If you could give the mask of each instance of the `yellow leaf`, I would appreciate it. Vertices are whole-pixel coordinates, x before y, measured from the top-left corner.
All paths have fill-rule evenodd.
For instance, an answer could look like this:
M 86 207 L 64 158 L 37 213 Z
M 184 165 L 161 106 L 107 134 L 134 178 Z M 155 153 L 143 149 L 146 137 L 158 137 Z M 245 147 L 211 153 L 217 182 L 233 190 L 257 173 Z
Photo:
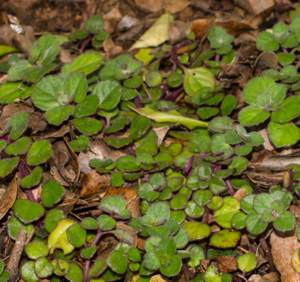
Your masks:
M 170 27 L 174 19 L 172 15 L 168 13 L 166 13 L 156 20 L 156 21 L 138 40 L 138 41 L 134 43 L 131 49 L 141 48 L 154 47 L 158 46 L 168 40 L 170 36 Z
M 48 248 L 51 255 L 53 253 L 55 249 L 62 249 L 65 255 L 70 253 L 73 251 L 74 247 L 68 240 L 66 230 L 72 225 L 76 223 L 75 221 L 68 219 L 63 219 L 58 222 L 58 223 L 56 227 L 50 234 L 48 238 Z

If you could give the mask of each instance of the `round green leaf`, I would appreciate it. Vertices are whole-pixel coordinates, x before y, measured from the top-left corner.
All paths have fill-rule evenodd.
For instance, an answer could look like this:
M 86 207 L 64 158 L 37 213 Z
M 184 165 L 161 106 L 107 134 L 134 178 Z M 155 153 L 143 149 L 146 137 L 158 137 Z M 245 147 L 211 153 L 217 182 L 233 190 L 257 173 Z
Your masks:
M 35 260 L 41 257 L 44 257 L 48 255 L 48 249 L 47 245 L 44 241 L 37 239 L 36 239 L 32 241 L 25 246 L 25 252 L 27 256 L 31 259 Z
M 78 248 L 84 245 L 86 240 L 86 230 L 82 228 L 80 224 L 76 223 L 72 225 L 66 230 L 68 240 L 73 246 Z
M 210 234 L 210 227 L 206 224 L 194 221 L 188 221 L 190 222 L 186 222 L 183 224 L 183 228 L 186 232 L 190 241 L 203 240 L 201 239 L 207 238 Z
M 30 223 L 37 220 L 43 216 L 44 214 L 44 209 L 42 205 L 25 199 L 17 199 L 14 204 L 13 209 L 15 216 L 21 220 L 24 224 Z
M 294 124 L 293 123 L 279 124 L 274 122 L 270 122 L 268 126 L 268 131 L 269 137 L 271 141 L 277 148 L 289 146 L 296 144 L 300 139 L 300 131 L 298 127 Z
M 30 165 L 34 166 L 39 165 L 48 161 L 51 156 L 53 152 L 52 150 L 51 143 L 47 140 L 37 140 L 39 141 L 35 141 L 31 146 L 28 152 L 26 160 L 27 160 L 28 165 Z
M 295 219 L 294 215 L 290 212 L 289 211 L 285 211 L 277 217 L 272 224 L 275 229 L 280 232 L 289 232 L 294 230 L 295 226 Z
M 42 188 L 41 197 L 42 204 L 47 208 L 51 208 L 52 207 L 60 201 L 64 195 L 64 189 L 57 181 L 53 180 L 49 180 L 49 181 L 44 184 L 43 184 Z
M 256 257 L 254 253 L 247 253 L 243 255 L 237 257 L 238 268 L 243 272 L 248 272 L 253 271 L 256 267 L 257 262 L 256 261 Z
M 257 107 L 256 105 L 249 105 L 251 106 L 244 107 L 239 113 L 238 118 L 240 123 L 244 126 L 252 126 L 257 125 L 263 122 L 268 119 L 270 115 L 269 112 Z
M 222 230 L 215 233 L 211 236 L 209 244 L 214 247 L 223 249 L 226 248 L 232 248 L 236 246 L 237 245 L 241 235 L 240 232 L 235 231 L 223 230 Z

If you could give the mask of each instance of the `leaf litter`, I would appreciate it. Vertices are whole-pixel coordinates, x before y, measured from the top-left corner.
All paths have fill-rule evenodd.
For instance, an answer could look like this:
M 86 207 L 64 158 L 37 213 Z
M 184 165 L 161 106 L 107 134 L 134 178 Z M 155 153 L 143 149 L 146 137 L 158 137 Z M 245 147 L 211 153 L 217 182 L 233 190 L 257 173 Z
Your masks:
M 0 48 L 0 70 L 2 74 L 0 88 L 1 120 L 0 129 L 0 172 L 2 188 L 0 209 L 1 227 L 6 242 L 0 254 L 0 280 L 39 281 L 43 279 L 77 281 L 278 281 L 278 272 L 282 281 L 299 281 L 299 163 L 299 83 L 298 68 L 300 6 L 277 4 L 273 1 L 237 1 L 238 6 L 209 2 L 204 5 L 191 1 L 157 1 L 150 7 L 136 0 L 137 11 L 160 11 L 141 20 L 135 13 L 124 16 L 124 6 L 115 6 L 103 16 L 90 15 L 82 26 L 65 35 L 44 34 L 34 41 L 27 27 L 23 27 L 14 17 L 8 16 L 11 28 L 8 38 Z M 266 14 L 274 18 L 264 27 Z M 99 7 L 90 0 L 94 15 Z M 213 14 L 217 8 L 223 16 Z M 11 250 L 13 255 L 7 260 L 6 256 Z M 21 28 L 25 33 L 15 35 Z M 235 11 L 229 17 L 227 11 Z M 271 14 L 272 8 L 278 15 Z

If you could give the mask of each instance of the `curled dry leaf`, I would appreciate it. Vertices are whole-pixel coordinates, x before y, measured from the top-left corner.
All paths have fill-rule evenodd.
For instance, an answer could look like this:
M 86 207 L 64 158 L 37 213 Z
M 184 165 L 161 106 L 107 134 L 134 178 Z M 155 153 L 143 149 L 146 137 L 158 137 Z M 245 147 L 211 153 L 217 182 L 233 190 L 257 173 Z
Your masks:
M 113 32 L 116 26 L 121 19 L 122 17 L 122 15 L 118 7 L 114 7 L 112 10 L 103 16 L 104 22 L 104 26 L 105 30 L 109 33 Z
M 300 244 L 298 241 L 296 236 L 280 237 L 273 232 L 270 239 L 272 256 L 274 264 L 281 275 L 281 282 L 300 282 L 300 275 L 294 269 L 292 263 L 292 257 L 296 251 L 300 248 Z
M 17 182 L 17 176 L 15 176 L 8 186 L 5 191 L 0 197 L 0 220 L 2 219 L 13 205 L 16 199 L 18 187 Z
M 171 127 L 165 126 L 161 127 L 153 128 L 154 131 L 157 136 L 157 145 L 160 146 L 164 140 L 164 139 L 168 132 L 170 128 Z
M 108 175 L 101 175 L 96 172 L 96 171 L 93 170 L 89 172 L 85 174 L 84 174 L 80 191 L 80 196 L 84 196 L 83 197 L 95 194 L 95 193 L 99 193 L 102 189 L 108 188 L 110 185 L 110 176 Z

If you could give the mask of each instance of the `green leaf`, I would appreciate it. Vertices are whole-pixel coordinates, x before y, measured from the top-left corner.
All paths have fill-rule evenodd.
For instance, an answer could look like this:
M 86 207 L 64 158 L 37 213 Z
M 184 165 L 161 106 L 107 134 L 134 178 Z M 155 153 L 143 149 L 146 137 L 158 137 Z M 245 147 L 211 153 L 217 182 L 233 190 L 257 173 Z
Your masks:
M 182 266 L 182 261 L 179 255 L 167 254 L 162 254 L 161 253 L 160 258 L 161 263 L 160 272 L 167 277 L 173 277 L 179 274 L 180 271 Z
M 36 221 L 44 215 L 44 209 L 42 205 L 25 199 L 17 199 L 14 204 L 13 206 L 13 210 L 16 217 L 26 224 Z
M 206 224 L 194 221 L 188 221 L 190 222 L 185 222 L 182 227 L 188 235 L 189 241 L 194 241 L 201 240 L 208 237 L 209 236 L 211 232 L 210 227 Z
M 183 85 L 185 91 L 189 96 L 193 96 L 198 97 L 203 100 L 211 96 L 211 94 L 216 88 L 216 82 L 213 74 L 209 69 L 202 67 L 198 67 L 200 68 L 186 69 L 185 68 L 184 81 Z
M 117 159 L 116 162 L 116 168 L 121 171 L 125 171 L 130 172 L 138 171 L 140 169 L 140 165 L 136 158 L 130 155 L 126 155 L 128 156 L 123 156 Z
M 81 118 L 73 119 L 72 122 L 73 126 L 81 133 L 88 136 L 94 135 L 100 132 L 103 126 L 101 122 L 102 121 L 100 121 L 94 118 L 86 117 L 85 118 Z
M 60 50 L 59 46 L 66 42 L 67 41 L 67 37 L 58 35 L 47 34 L 42 36 L 39 39 L 33 43 L 30 53 L 30 59 L 29 57 L 30 62 L 35 63 L 41 65 L 48 65 L 53 62 L 58 54 L 59 54 Z
M 16 167 L 18 165 L 19 161 L 19 157 L 15 157 L 11 158 L 6 158 L 0 159 L 0 178 L 3 178 L 10 174 Z
M 41 199 L 42 203 L 46 208 L 50 208 L 57 204 L 63 197 L 64 193 L 64 189 L 57 181 L 53 180 L 50 180 L 48 181 L 42 185 Z
M 63 74 L 64 73 L 72 73 L 77 72 L 82 73 L 86 75 L 88 75 L 94 72 L 98 69 L 99 69 L 103 62 L 103 58 L 101 54 L 98 52 L 92 51 L 88 51 L 84 53 L 75 58 L 70 64 L 65 64 L 62 69 Z
M 27 256 L 31 259 L 35 260 L 41 257 L 44 257 L 48 255 L 48 249 L 47 244 L 43 241 L 39 239 L 34 239 L 34 240 L 27 244 L 24 249 Z
M 119 274 L 123 274 L 126 272 L 128 263 L 127 257 L 125 255 L 124 251 L 121 249 L 114 249 L 108 258 L 107 261 L 108 266 L 115 272 Z
M 299 129 L 296 125 L 292 123 L 280 124 L 274 122 L 270 122 L 268 126 L 268 134 L 271 141 L 277 148 L 294 145 L 295 144 L 300 140 L 300 133 Z
M 232 248 L 236 246 L 237 245 L 241 235 L 240 232 L 236 231 L 222 230 L 213 234 L 210 238 L 209 245 L 214 247 L 223 249 L 226 248 Z
M 89 147 L 89 139 L 88 137 L 84 135 L 80 135 L 80 136 L 73 140 L 69 142 L 69 144 L 73 151 L 78 152 L 84 151 L 88 149 Z
M 256 255 L 253 253 L 247 253 L 243 255 L 237 257 L 237 262 L 239 270 L 240 270 L 243 272 L 249 272 L 253 271 L 256 267 L 257 262 L 256 259 Z
M 197 245 L 191 245 L 188 250 L 190 258 L 188 264 L 189 267 L 195 268 L 200 265 L 201 260 L 205 259 L 205 253 L 202 247 Z
M 290 121 L 296 118 L 300 115 L 300 95 L 295 95 L 297 96 L 291 96 L 285 99 L 280 105 L 278 110 L 272 113 L 271 119 L 273 122 L 280 123 L 285 123 Z
M 233 126 L 233 122 L 231 118 L 227 117 L 215 117 L 209 122 L 208 127 L 210 131 L 212 131 L 220 133 L 226 132 L 227 130 L 231 130 Z
M 214 26 L 209 29 L 208 34 L 207 36 L 210 43 L 210 46 L 215 49 L 220 49 L 231 44 L 233 42 L 234 38 L 233 36 L 227 33 L 225 29 L 219 26 Z
M 83 272 L 81 268 L 77 263 L 73 262 L 72 261 L 69 265 L 69 269 L 67 274 L 65 276 L 66 279 L 71 282 L 79 282 L 83 281 L 84 277 Z
M 226 115 L 227 116 L 231 114 L 232 112 L 236 107 L 238 102 L 236 97 L 232 95 L 226 95 L 221 104 L 221 107 L 220 107 L 222 115 Z
M 152 204 L 151 204 L 147 210 L 146 214 L 142 217 L 142 223 L 149 226 L 156 226 L 161 225 L 168 221 L 170 217 L 170 208 L 168 204 L 164 202 L 156 202 Z
M 89 96 L 88 96 L 80 103 L 76 105 L 74 115 L 76 118 L 80 118 L 92 115 L 96 113 L 98 107 L 99 101 L 98 97 L 95 95 L 91 95 Z
M 248 215 L 246 221 L 246 226 L 247 230 L 250 234 L 255 236 L 259 235 L 265 231 L 268 225 L 268 223 L 267 222 L 263 220 L 262 216 L 261 216 L 256 213 L 252 213 Z
M 100 215 L 97 219 L 97 223 L 99 228 L 104 231 L 109 231 L 115 228 L 116 224 L 116 221 L 111 217 L 107 215 L 103 214 L 104 215 Z
M 138 109 L 132 108 L 132 110 L 133 110 L 139 114 L 142 115 L 159 123 L 163 123 L 167 122 L 184 125 L 185 126 L 190 129 L 193 129 L 199 127 L 207 127 L 207 123 L 202 121 L 191 118 L 185 117 L 175 110 L 164 112 L 157 111 L 147 107 L 142 108 Z
M 46 119 L 49 124 L 53 125 L 58 126 L 64 122 L 64 121 L 68 120 L 71 115 L 73 114 L 74 110 L 74 106 L 68 105 L 64 106 L 58 106 L 50 109 L 46 111 L 45 116 Z
M 35 263 L 35 271 L 39 278 L 46 278 L 52 275 L 53 271 L 53 267 L 52 265 L 47 258 L 43 257 L 37 259 Z
M 263 109 L 259 108 L 255 105 L 251 105 L 244 107 L 239 113 L 238 118 L 240 123 L 244 126 L 252 126 L 261 124 L 263 122 L 268 119 L 270 115 L 269 112 L 268 112 Z
M 14 113 L 10 118 L 8 122 L 8 125 L 10 129 L 9 137 L 13 140 L 17 140 L 18 138 L 22 136 L 23 133 L 27 130 L 29 118 L 29 113 L 27 112 L 16 112 L 18 113 Z
M 51 255 L 56 249 L 62 249 L 65 255 L 70 253 L 74 250 L 74 246 L 68 241 L 67 232 L 66 234 L 67 229 L 75 223 L 73 220 L 67 219 L 61 219 L 57 224 L 56 226 L 49 235 L 48 238 L 48 248 Z
M 94 263 L 91 267 L 89 271 L 89 277 L 98 277 L 105 271 L 107 267 L 106 260 L 102 259 L 96 259 Z M 105 280 L 101 281 L 99 282 L 105 282 L 103 281 Z M 93 281 L 92 279 L 91 281 Z
M 107 196 L 103 198 L 99 206 L 100 209 L 114 216 L 117 216 L 122 219 L 129 219 L 130 217 L 130 213 L 126 206 L 127 206 L 127 203 L 125 199 L 120 196 L 114 195 L 112 196 Z
M 92 92 L 92 95 L 96 95 L 99 99 L 99 108 L 104 110 L 109 111 L 113 109 L 119 104 L 121 97 L 122 93 L 122 89 L 120 85 L 117 81 L 107 80 L 106 81 L 102 81 L 98 83 L 97 83 Z
M 47 232 L 50 233 L 54 230 L 57 225 L 59 221 L 65 217 L 63 211 L 59 209 L 51 209 L 53 210 L 49 210 L 46 215 L 44 221 L 44 227 Z
M 96 34 L 102 31 L 103 31 L 104 27 L 104 23 L 102 17 L 97 15 L 92 15 L 84 24 L 84 29 L 88 32 L 94 34 Z
M 240 203 L 235 198 L 231 197 L 225 197 L 224 200 L 222 207 L 214 212 L 214 220 L 221 226 L 225 228 L 230 228 L 231 226 L 231 221 L 233 216 L 239 211 L 240 207 Z
M 13 53 L 18 51 L 19 50 L 14 47 L 6 45 L 0 45 L 0 57 L 1 57 L 8 54 Z
M 30 282 L 35 282 L 39 281 L 39 277 L 38 279 L 36 272 L 35 274 L 35 262 L 33 261 L 26 261 L 21 267 L 21 275 L 24 280 Z
M 6 82 L 8 83 L 1 84 L 0 87 L 0 104 L 8 104 L 16 102 L 21 99 L 28 97 L 28 92 L 25 91 L 29 88 L 20 82 Z
M 86 241 L 86 237 L 87 233 L 85 229 L 82 228 L 80 224 L 76 223 L 72 225 L 66 230 L 68 240 L 74 247 L 79 248 L 84 245 Z
M 31 138 L 27 137 L 21 137 L 21 138 L 14 142 L 10 144 L 6 147 L 5 152 L 9 155 L 17 156 L 18 155 L 24 155 L 28 150 L 30 146 L 32 141 Z
M 53 153 L 51 143 L 47 140 L 38 140 L 33 143 L 30 148 L 27 155 L 26 160 L 29 166 L 30 165 L 35 166 L 35 165 L 39 165 L 48 161 L 52 154 Z
M 43 174 L 43 170 L 39 165 L 32 170 L 30 174 L 22 178 L 20 182 L 20 186 L 24 189 L 32 188 L 33 187 L 39 184 L 41 180 Z
M 262 51 L 266 51 L 270 52 L 273 51 L 277 51 L 279 48 L 279 44 L 276 40 L 274 36 L 271 32 L 267 31 L 263 31 L 259 33 L 256 39 L 256 45 L 258 49 Z
M 252 105 L 256 105 L 267 110 L 271 110 L 273 108 L 277 106 L 284 100 L 286 93 L 287 89 L 285 85 L 276 83 L 272 77 L 266 76 L 259 76 L 261 77 L 256 77 L 248 81 L 244 89 L 243 94 L 244 99 L 248 104 Z
M 233 175 L 239 175 L 247 168 L 249 160 L 243 157 L 235 156 L 237 157 L 234 157 L 231 163 L 227 168 L 234 171 Z
M 285 211 L 277 217 L 272 224 L 275 229 L 280 232 L 289 232 L 294 230 L 295 226 L 295 219 L 294 215 L 290 212 L 289 211 Z
M 23 230 L 25 231 L 26 235 L 29 235 L 33 233 L 34 232 L 34 228 L 32 224 L 29 224 L 25 225 L 15 217 L 13 216 L 11 217 L 10 217 L 7 223 L 7 230 L 9 237 L 13 240 L 17 240 L 18 236 L 20 231 Z

